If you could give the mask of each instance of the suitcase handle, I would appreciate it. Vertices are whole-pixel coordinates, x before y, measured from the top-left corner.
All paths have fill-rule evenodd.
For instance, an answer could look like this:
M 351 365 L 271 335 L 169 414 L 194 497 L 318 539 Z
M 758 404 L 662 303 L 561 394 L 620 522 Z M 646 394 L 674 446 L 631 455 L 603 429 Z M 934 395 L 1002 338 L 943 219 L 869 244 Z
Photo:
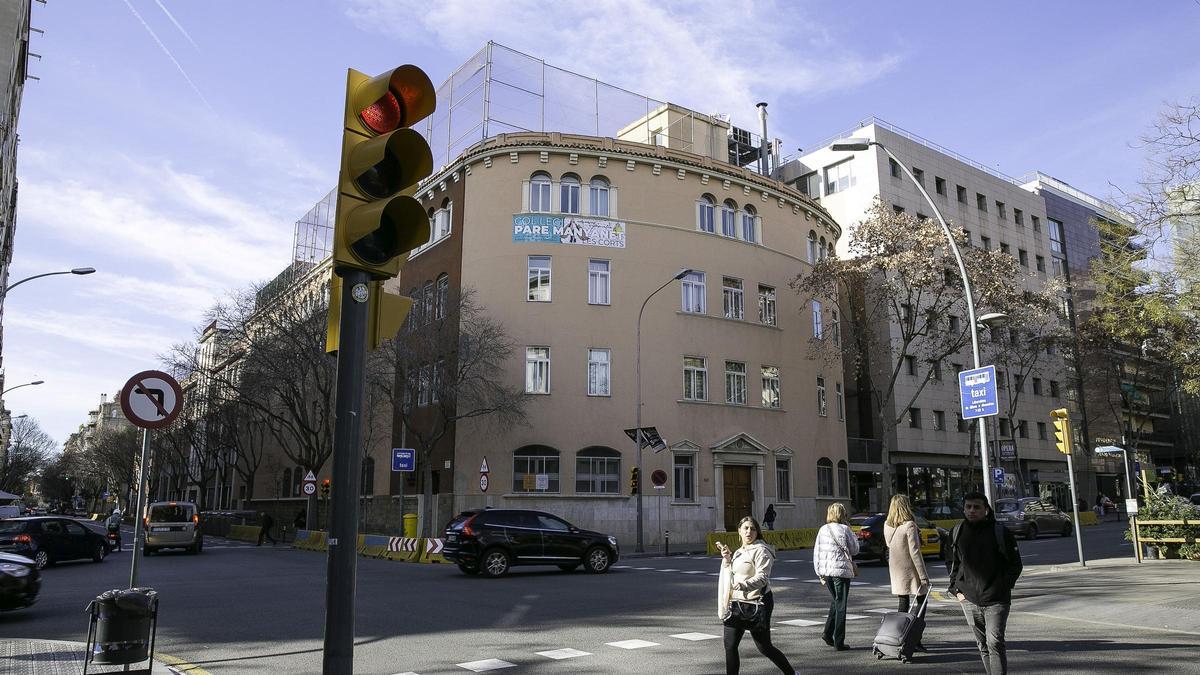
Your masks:
M 912 596 L 914 599 L 910 603 L 909 613 L 911 613 L 915 616 L 920 616 L 925 612 L 932 589 L 929 589 L 924 596 L 924 599 L 921 603 L 919 609 L 917 606 L 916 599 L 917 595 Z

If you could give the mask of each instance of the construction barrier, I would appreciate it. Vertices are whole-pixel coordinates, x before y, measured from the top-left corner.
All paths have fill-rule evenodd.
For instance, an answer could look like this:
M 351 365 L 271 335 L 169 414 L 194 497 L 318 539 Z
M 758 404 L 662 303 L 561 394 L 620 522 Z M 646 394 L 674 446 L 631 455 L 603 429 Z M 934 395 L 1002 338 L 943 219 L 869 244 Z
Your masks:
M 816 536 L 820 528 L 799 528 L 801 529 L 778 530 L 774 531 L 768 530 L 762 532 L 764 540 L 779 550 L 790 550 L 806 548 L 810 548 L 814 545 Z M 707 535 L 707 553 L 714 556 L 717 552 L 716 542 L 721 541 L 730 548 L 735 550 L 741 546 L 740 535 L 736 532 L 712 532 Z
M 229 530 L 226 536 L 229 539 L 251 542 L 258 542 L 262 528 L 256 525 L 230 525 Z
M 447 562 L 442 554 L 444 544 L 444 540 L 439 538 L 428 538 L 422 540 L 423 544 L 422 551 L 419 562 L 424 563 L 443 563 Z
M 323 551 L 327 550 L 326 535 L 325 531 L 296 530 L 296 539 L 292 543 L 292 547 L 298 549 L 314 551 Z

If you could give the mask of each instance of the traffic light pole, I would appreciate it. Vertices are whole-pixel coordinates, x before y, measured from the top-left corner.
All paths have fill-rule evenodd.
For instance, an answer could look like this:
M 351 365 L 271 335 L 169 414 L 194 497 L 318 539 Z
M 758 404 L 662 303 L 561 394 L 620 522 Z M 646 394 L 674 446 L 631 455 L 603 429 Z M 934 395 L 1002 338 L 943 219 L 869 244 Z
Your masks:
M 349 675 L 353 674 L 354 606 L 355 602 L 358 522 L 357 509 L 361 463 L 360 448 L 370 274 L 357 268 L 337 271 L 342 278 L 340 333 L 337 370 L 332 480 L 333 492 L 330 504 L 327 568 L 326 612 L 324 636 L 323 675 Z

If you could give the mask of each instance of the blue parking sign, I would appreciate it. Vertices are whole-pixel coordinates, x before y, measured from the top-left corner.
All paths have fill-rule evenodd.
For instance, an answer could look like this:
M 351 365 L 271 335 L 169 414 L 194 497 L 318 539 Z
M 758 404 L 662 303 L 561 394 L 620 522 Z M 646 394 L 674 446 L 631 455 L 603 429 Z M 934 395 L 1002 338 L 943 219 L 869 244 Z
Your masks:
M 410 472 L 415 470 L 415 450 L 410 448 L 393 448 L 392 461 L 392 472 Z
M 989 365 L 977 369 L 965 370 L 959 373 L 959 379 L 962 417 L 967 420 L 999 414 L 996 389 L 996 375 L 994 366 Z

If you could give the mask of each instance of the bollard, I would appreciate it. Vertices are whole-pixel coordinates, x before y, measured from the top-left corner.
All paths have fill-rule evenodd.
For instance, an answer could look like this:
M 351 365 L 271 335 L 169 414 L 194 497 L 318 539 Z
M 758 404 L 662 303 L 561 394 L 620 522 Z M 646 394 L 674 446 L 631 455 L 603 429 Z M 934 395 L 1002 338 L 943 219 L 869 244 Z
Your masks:
M 669 540 L 670 534 L 668 529 L 664 533 L 664 555 L 669 557 Z

